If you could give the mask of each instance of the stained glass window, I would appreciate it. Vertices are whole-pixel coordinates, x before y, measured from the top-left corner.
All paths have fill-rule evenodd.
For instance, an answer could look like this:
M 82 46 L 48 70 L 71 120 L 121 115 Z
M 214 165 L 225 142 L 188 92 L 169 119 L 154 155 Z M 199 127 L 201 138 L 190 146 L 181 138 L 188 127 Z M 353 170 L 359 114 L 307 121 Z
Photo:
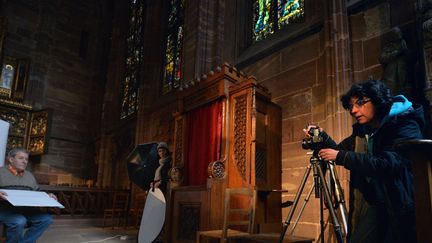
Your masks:
M 300 19 L 304 16 L 304 0 L 255 0 L 253 7 L 253 38 L 254 42 L 264 39 L 275 32 L 279 30 L 285 26 L 290 24 Z
M 122 92 L 121 115 L 121 119 L 128 117 L 133 114 L 138 110 L 138 101 L 139 79 L 139 72 L 143 57 L 143 46 L 144 24 L 144 8 L 145 4 L 144 0 L 132 0 L 130 8 L 131 12 L 129 23 L 129 30 L 126 42 L 126 47 L 125 74 L 123 82 Z
M 164 71 L 163 78 L 163 86 L 162 93 L 165 94 L 179 87 L 182 76 L 182 69 L 181 71 L 182 64 L 181 53 L 182 55 L 183 35 L 184 13 L 184 0 L 171 0 L 167 28 L 165 56 L 164 66 L 163 71 Z

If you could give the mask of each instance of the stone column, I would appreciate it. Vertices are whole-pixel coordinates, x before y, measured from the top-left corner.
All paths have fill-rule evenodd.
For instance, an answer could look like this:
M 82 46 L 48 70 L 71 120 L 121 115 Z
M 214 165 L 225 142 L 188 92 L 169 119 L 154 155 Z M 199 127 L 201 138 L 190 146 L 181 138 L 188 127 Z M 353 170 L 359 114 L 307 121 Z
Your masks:
M 327 2 L 327 9 L 325 22 L 324 35 L 325 44 L 324 48 L 323 64 L 325 69 L 324 71 L 325 77 L 321 77 L 324 83 L 324 90 L 321 85 L 313 89 L 312 93 L 314 97 L 323 97 L 325 92 L 324 100 L 320 99 L 320 102 L 325 102 L 324 112 L 325 116 L 325 120 L 319 123 L 332 137 L 336 141 L 340 141 L 351 134 L 351 129 L 352 121 L 350 115 L 342 107 L 339 100 L 342 94 L 348 90 L 352 83 L 352 69 L 351 60 L 348 18 L 346 8 L 346 4 L 344 0 L 335 0 Z M 337 168 L 342 186 L 348 191 L 348 171 L 341 168 Z M 312 114 L 320 114 L 322 108 L 322 104 L 314 104 Z
M 326 96 L 325 100 L 326 104 L 325 110 L 327 115 L 326 122 L 328 131 L 337 140 L 345 137 L 351 133 L 351 121 L 348 113 L 342 107 L 339 100 L 342 94 L 346 92 L 352 84 L 351 53 L 348 24 L 348 18 L 346 8 L 345 0 L 328 1 L 327 9 L 328 7 L 326 22 L 325 35 L 326 45 L 325 49 L 326 80 Z
M 224 33 L 223 29 L 224 21 L 225 1 L 223 0 L 212 1 L 208 0 L 203 0 L 196 4 L 185 4 L 185 20 L 184 24 L 185 30 L 185 35 L 183 49 L 184 71 L 184 80 L 185 84 L 194 79 L 200 78 L 202 74 L 208 73 L 213 68 L 222 64 L 223 41 Z

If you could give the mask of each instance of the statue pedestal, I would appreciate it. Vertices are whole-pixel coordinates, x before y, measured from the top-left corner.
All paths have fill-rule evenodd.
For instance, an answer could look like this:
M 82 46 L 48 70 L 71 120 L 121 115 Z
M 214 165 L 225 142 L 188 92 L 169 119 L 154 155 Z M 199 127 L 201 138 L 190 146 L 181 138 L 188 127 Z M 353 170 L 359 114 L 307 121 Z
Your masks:
M 414 178 L 414 191 L 416 216 L 417 238 L 417 242 L 432 242 L 432 235 L 430 232 L 430 227 L 432 224 L 432 140 L 420 139 L 422 140 L 412 140 L 406 141 L 397 145 L 397 150 L 403 150 L 409 155 L 412 160 L 412 167 Z

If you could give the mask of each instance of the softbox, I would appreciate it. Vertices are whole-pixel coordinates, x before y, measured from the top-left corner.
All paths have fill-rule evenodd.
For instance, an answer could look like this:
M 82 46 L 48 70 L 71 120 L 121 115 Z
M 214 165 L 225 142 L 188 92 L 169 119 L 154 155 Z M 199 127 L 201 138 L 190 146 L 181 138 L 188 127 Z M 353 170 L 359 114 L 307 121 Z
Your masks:
M 157 152 L 157 143 L 153 142 L 150 143 L 140 144 L 134 148 L 134 149 L 127 158 L 127 162 L 128 174 L 130 180 L 138 186 L 144 190 L 149 190 L 151 181 L 153 181 L 155 172 L 159 164 L 159 160 Z

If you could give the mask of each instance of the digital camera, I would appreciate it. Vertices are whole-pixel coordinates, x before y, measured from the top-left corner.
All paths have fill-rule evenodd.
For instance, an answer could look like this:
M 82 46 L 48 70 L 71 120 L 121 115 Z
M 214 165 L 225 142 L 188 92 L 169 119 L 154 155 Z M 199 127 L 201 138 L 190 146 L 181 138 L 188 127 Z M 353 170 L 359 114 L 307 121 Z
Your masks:
M 306 150 L 321 150 L 319 149 L 323 148 L 323 141 L 322 132 L 319 130 L 321 129 L 317 127 L 315 128 L 311 128 L 308 133 L 309 133 L 310 137 L 304 138 L 302 141 L 302 148 Z

